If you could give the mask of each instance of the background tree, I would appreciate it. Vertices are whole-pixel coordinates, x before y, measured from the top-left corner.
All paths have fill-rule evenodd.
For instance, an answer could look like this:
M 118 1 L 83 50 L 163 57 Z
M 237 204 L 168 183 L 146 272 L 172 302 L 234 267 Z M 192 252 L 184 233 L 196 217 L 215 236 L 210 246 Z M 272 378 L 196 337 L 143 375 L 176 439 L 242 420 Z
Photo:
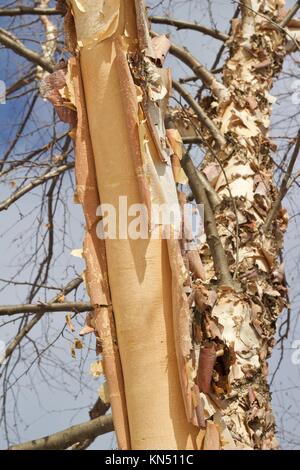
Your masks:
M 10 124 L 3 132 L 3 151 L 1 177 L 7 184 L 1 207 L 3 214 L 4 240 L 10 238 L 19 251 L 19 257 L 14 254 L 15 266 L 7 269 L 7 278 L 3 281 L 7 294 L 5 303 L 18 303 L 14 300 L 17 294 L 22 304 L 3 308 L 2 313 L 18 315 L 5 317 L 3 334 L 11 337 L 6 350 L 6 364 L 2 367 L 4 412 L 2 416 L 6 438 L 9 444 L 13 420 L 19 421 L 20 396 L 29 379 L 35 389 L 42 378 L 37 394 L 40 401 L 44 384 L 62 388 L 64 392 L 80 390 L 86 375 L 69 366 L 65 352 L 67 342 L 71 342 L 72 353 L 83 344 L 74 334 L 71 317 L 61 319 L 55 311 L 73 311 L 76 331 L 85 317 L 79 314 L 92 308 L 88 301 L 82 302 L 81 267 L 70 266 L 69 251 L 81 245 L 83 219 L 80 212 L 70 202 L 74 189 L 72 173 L 74 165 L 72 142 L 67 127 L 62 125 L 52 109 L 40 98 L 39 87 L 48 72 L 63 70 L 60 59 L 68 57 L 61 34 L 62 20 L 50 2 L 41 2 L 39 6 L 9 5 L 0 12 L 3 19 L 0 41 L 6 48 L 7 65 L 6 74 L 8 105 L 2 107 Z M 219 248 L 210 244 L 211 253 L 218 252 L 212 260 L 205 246 L 200 251 L 208 279 L 216 272 L 221 282 L 229 283 L 233 273 L 234 282 L 250 285 L 257 275 L 264 290 L 271 287 L 283 296 L 285 289 L 282 270 L 274 269 L 274 255 L 281 246 L 274 246 L 271 236 L 271 247 L 249 240 L 249 233 L 264 222 L 274 238 L 274 222 L 280 200 L 271 186 L 270 145 L 264 135 L 268 126 L 269 105 L 265 102 L 266 92 L 270 90 L 273 76 L 277 77 L 288 45 L 288 52 L 297 48 L 295 40 L 298 24 L 295 20 L 296 6 L 288 13 L 268 2 L 263 2 L 263 8 L 257 15 L 249 3 L 232 5 L 232 11 L 216 11 L 216 5 L 212 2 L 205 5 L 209 16 L 204 18 L 206 26 L 192 25 L 193 33 L 179 33 L 194 57 L 184 49 L 171 45 L 170 53 L 179 61 L 174 68 L 174 100 L 170 105 L 168 127 L 179 128 L 196 165 L 202 162 L 201 168 L 211 162 L 223 168 L 215 191 L 209 191 L 206 202 L 201 184 L 190 182 L 194 195 L 209 208 L 216 197 L 225 199 L 218 210 L 213 207 L 211 220 L 206 221 L 206 229 L 215 225 L 219 234 L 206 232 L 215 241 L 220 238 Z M 281 199 L 294 181 L 295 195 L 297 190 L 297 110 L 297 86 L 294 55 L 289 55 L 277 85 L 279 99 L 282 103 L 274 114 L 272 132 L 278 147 L 271 147 L 277 170 Z M 260 390 L 252 390 L 253 372 L 247 370 L 247 395 L 240 395 L 240 400 L 249 400 L 247 418 L 253 423 L 251 435 L 241 439 L 256 447 L 272 445 L 272 425 L 257 413 L 257 402 L 262 409 Z M 189 29 L 191 24 L 174 23 L 172 9 L 176 5 L 176 15 L 181 17 L 180 2 L 161 2 L 150 14 L 164 14 L 164 18 L 154 16 L 152 23 L 169 24 L 169 30 L 174 32 L 174 26 Z M 269 326 L 256 317 L 256 331 L 266 328 L 264 342 L 258 343 L 261 348 L 274 333 L 274 322 L 280 307 L 272 294 L 262 302 L 264 309 L 272 308 L 273 317 Z M 135 428 L 141 422 L 139 413 L 146 412 L 141 400 L 153 401 L 154 393 L 147 387 L 150 397 L 144 397 L 146 377 L 141 382 L 140 401 L 137 405 L 135 394 L 129 413 L 129 421 L 136 417 Z M 82 69 L 89 113 L 93 102 L 88 96 L 102 88 L 87 77 Z M 198 292 L 198 310 L 202 311 L 205 293 L 195 271 L 192 287 Z M 185 1 L 184 16 L 201 17 L 203 6 L 189 1 L 189 13 Z M 242 195 L 249 199 L 251 190 L 254 195 L 257 209 L 254 216 L 241 200 Z M 283 340 L 290 327 L 290 310 L 280 329 L 279 345 L 283 348 Z M 80 366 L 84 371 L 88 351 L 95 348 L 85 337 Z M 199 35 L 203 44 L 208 40 L 211 48 L 206 57 L 200 57 L 198 41 Z M 224 161 L 236 162 L 237 148 L 242 170 L 232 173 Z M 263 44 L 252 38 L 253 27 L 263 30 L 267 40 Z M 206 435 L 216 445 L 214 421 L 209 419 Z M 223 389 L 228 386 L 219 377 L 223 375 L 215 367 L 214 386 Z M 118 300 L 120 310 L 136 301 L 132 291 L 126 301 L 122 297 Z M 258 423 L 260 419 L 269 432 L 264 443 L 260 438 Z M 290 191 L 291 212 L 295 214 L 290 232 L 294 238 L 297 217 Z M 242 67 L 245 51 L 252 51 L 253 61 Z M 244 266 L 243 245 L 250 251 L 250 262 Z M 18 222 L 20 234 L 11 236 L 8 222 L 13 221 L 11 232 Z M 226 347 L 209 340 L 220 353 L 226 356 Z M 237 230 L 236 221 L 245 216 L 245 210 L 249 212 L 247 221 L 239 221 L 244 228 Z M 180 420 L 185 423 L 184 407 L 179 405 Z M 179 401 L 178 382 L 171 388 Z M 184 160 L 186 172 L 192 177 L 187 167 L 191 163 L 186 155 Z M 289 445 L 297 445 L 293 436 L 288 436 Z M 231 431 L 234 427 L 229 416 L 226 423 Z M 12 51 L 20 56 L 11 64 Z M 100 374 L 98 363 L 93 366 L 94 374 Z M 173 371 L 177 367 L 172 345 Z M 50 301 L 49 290 L 58 290 Z M 98 132 L 99 120 L 97 115 L 94 132 Z M 78 295 L 71 302 L 70 293 L 75 291 Z M 146 330 L 143 345 L 150 341 Z M 85 65 L 89 67 L 89 53 L 86 53 Z M 61 448 L 71 445 L 72 441 L 61 443 Z M 18 98 L 14 108 L 9 98 Z M 210 65 L 205 68 L 199 63 L 200 59 Z M 232 90 L 233 102 L 225 95 Z M 231 228 L 231 234 L 221 229 L 225 226 Z M 16 125 L 16 116 L 21 113 L 21 121 Z M 220 297 L 232 299 L 232 292 Z M 236 18 L 229 27 L 230 14 Z M 180 424 L 179 429 L 184 432 L 185 424 Z M 57 380 L 57 369 L 63 378 Z M 113 306 L 117 302 L 113 291 Z M 198 385 L 205 387 L 200 377 Z M 240 441 L 234 432 L 234 442 Z M 222 259 L 222 245 L 226 252 Z M 24 440 L 14 435 L 13 440 Z M 215 99 L 211 99 L 211 87 Z

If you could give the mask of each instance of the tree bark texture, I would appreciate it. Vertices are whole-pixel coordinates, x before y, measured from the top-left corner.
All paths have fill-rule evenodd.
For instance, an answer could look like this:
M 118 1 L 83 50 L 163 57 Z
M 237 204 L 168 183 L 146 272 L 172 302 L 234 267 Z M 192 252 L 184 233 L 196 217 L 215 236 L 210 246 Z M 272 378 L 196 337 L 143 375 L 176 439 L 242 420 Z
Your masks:
M 119 196 L 127 196 L 129 205 L 143 202 L 150 213 L 154 203 L 178 204 L 176 166 L 182 155 L 172 140 L 174 129 L 164 130 L 164 118 L 171 84 L 169 71 L 161 67 L 165 55 L 158 51 L 156 39 L 150 40 L 143 1 L 138 0 L 111 1 L 71 0 L 65 23 L 67 41 L 75 56 L 69 61 L 67 84 L 77 110 L 76 157 L 77 193 L 85 213 L 87 229 L 84 251 L 87 266 L 86 281 L 94 311 L 88 318 L 88 325 L 101 342 L 114 422 L 120 449 L 271 449 L 277 447 L 267 376 L 267 359 L 274 343 L 275 323 L 285 303 L 285 288 L 278 258 L 287 221 L 286 210 L 280 210 L 268 233 L 264 233 L 264 222 L 276 198 L 276 190 L 272 181 L 273 167 L 270 152 L 276 148 L 267 135 L 273 99 L 269 93 L 286 53 L 286 33 L 276 26 L 282 19 L 283 0 L 251 0 L 244 2 L 241 20 L 236 20 L 228 43 L 230 56 L 225 65 L 222 84 L 201 68 L 201 75 L 213 94 L 200 103 L 208 118 L 199 119 L 191 108 L 190 119 L 180 110 L 173 111 L 173 122 L 186 136 L 191 122 L 189 137 L 201 137 L 207 151 L 200 170 L 212 187 L 217 203 L 212 205 L 207 189 L 201 189 L 209 218 L 205 224 L 209 227 L 197 253 L 198 263 L 203 263 L 205 272 L 188 269 L 187 259 L 195 261 L 194 257 L 183 252 L 176 240 L 109 239 L 102 241 L 96 237 L 96 209 L 99 202 L 119 207 Z M 192 294 L 187 298 L 184 288 L 192 281 Z M 220 138 L 215 138 L 214 125 Z

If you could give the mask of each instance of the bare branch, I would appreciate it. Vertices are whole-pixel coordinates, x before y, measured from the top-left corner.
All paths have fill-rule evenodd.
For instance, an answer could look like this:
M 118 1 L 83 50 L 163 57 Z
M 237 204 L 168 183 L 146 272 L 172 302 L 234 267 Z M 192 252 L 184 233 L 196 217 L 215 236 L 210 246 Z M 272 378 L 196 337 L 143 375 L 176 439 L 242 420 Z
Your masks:
M 42 314 L 48 312 L 64 312 L 68 311 L 77 312 L 82 312 L 91 311 L 93 307 L 92 307 L 90 303 L 78 302 L 64 302 L 62 303 L 53 303 L 47 304 L 43 303 L 37 304 L 28 304 L 8 305 L 0 306 L 0 316 L 4 316 L 7 315 L 11 316 L 16 314 L 25 313 L 31 314 L 38 313 Z
M 0 176 L 2 176 L 2 172 L 3 166 L 9 157 L 11 153 L 14 149 L 20 138 L 32 114 L 33 110 L 38 98 L 38 94 L 36 93 L 33 97 L 33 98 L 24 117 L 24 118 L 19 126 L 17 131 L 13 140 L 10 144 L 3 157 L 0 163 Z
M 300 0 L 297 0 L 297 1 L 295 4 L 289 11 L 285 18 L 281 21 L 280 26 L 283 28 L 288 25 L 289 21 L 292 19 L 299 9 L 300 7 Z
M 110 407 L 110 403 L 106 403 L 99 397 L 98 397 L 96 402 L 92 408 L 89 413 L 91 421 L 92 420 L 98 418 L 99 416 L 103 416 L 107 412 Z M 96 438 L 85 438 L 84 441 L 81 441 L 74 444 L 68 449 L 71 450 L 84 450 L 88 448 L 93 442 Z
M 6 349 L 4 359 L 8 358 L 13 352 L 22 340 L 42 317 L 43 316 L 43 312 L 41 313 L 37 313 L 21 330 L 17 335 L 11 342 Z M 53 304 L 54 303 L 58 302 L 62 294 L 66 295 L 72 291 L 78 288 L 78 287 L 83 281 L 81 277 L 77 277 L 71 281 L 62 289 L 61 293 L 55 296 L 52 300 Z
M 189 76 L 191 77 L 181 78 L 179 79 L 179 83 L 185 84 L 184 83 L 194 82 L 200 79 L 196 76 Z M 214 68 L 209 71 L 213 74 L 217 74 L 222 72 L 223 70 L 223 65 L 222 67 Z
M 17 54 L 23 57 L 33 63 L 40 66 L 45 70 L 49 72 L 53 72 L 53 66 L 51 62 L 47 60 L 42 57 L 37 53 L 31 50 L 24 46 L 24 45 L 18 38 L 7 31 L 1 28 L 0 29 L 0 42 L 6 47 L 12 50 Z
M 214 188 L 212 187 L 205 174 L 204 174 L 200 171 L 198 171 L 198 177 L 200 181 L 201 184 L 205 190 L 211 206 L 213 210 L 221 203 L 221 200 L 218 194 Z
M 15 161 L 14 162 L 6 161 L 9 154 L 11 150 L 12 145 L 5 154 L 3 158 L 4 159 L 0 161 L 0 165 L 1 163 L 5 163 L 10 165 L 10 167 L 0 172 L 0 177 L 2 177 L 14 170 L 18 167 L 23 165 L 30 160 L 38 155 L 42 155 L 45 152 L 52 149 L 59 141 L 68 135 L 68 131 L 54 139 L 38 149 L 36 149 L 28 154 L 24 159 Z M 19 130 L 18 134 L 23 131 Z
M 189 21 L 183 21 L 170 18 L 155 16 L 150 16 L 149 19 L 152 23 L 157 24 L 164 24 L 176 27 L 178 29 L 188 29 L 197 31 L 212 37 L 221 41 L 225 41 L 229 39 L 229 36 L 217 30 L 211 29 L 199 24 Z
M 295 47 L 296 47 L 299 51 L 300 47 L 297 41 L 294 36 L 290 33 L 289 29 L 284 28 L 279 24 L 274 21 L 270 18 L 264 14 L 251 8 L 248 1 L 246 1 L 243 3 L 236 0 L 233 0 L 237 3 L 238 3 L 250 11 L 255 15 L 253 16 L 259 16 L 263 18 L 271 24 L 278 30 L 290 37 L 293 42 Z
M 195 167 L 189 155 L 185 154 L 181 161 L 181 164 L 188 178 L 190 186 L 196 200 L 197 204 L 204 204 L 204 221 L 205 231 L 213 260 L 216 274 L 221 284 L 226 285 L 234 289 L 235 287 L 231 274 L 229 270 L 228 263 L 225 252 L 218 233 L 214 215 L 209 201 L 207 197 L 205 189 L 202 185 Z
M 70 162 L 60 166 L 54 169 L 35 179 L 30 183 L 17 191 L 4 201 L 0 205 L 0 211 L 7 210 L 10 205 L 30 191 L 35 188 L 49 180 L 54 178 L 68 170 L 74 167 L 74 162 Z
M 208 129 L 213 137 L 217 143 L 219 147 L 226 145 L 226 141 L 224 137 L 221 132 L 199 105 L 195 100 L 179 82 L 173 80 L 173 86 L 175 90 L 179 93 L 190 106 L 194 111 L 202 124 Z
M 221 102 L 226 97 L 228 93 L 226 87 L 217 80 L 213 74 L 209 71 L 189 52 L 185 49 L 181 48 L 175 44 L 173 42 L 170 47 L 169 52 L 174 56 L 180 60 L 186 65 L 192 69 L 195 74 L 212 92 Z M 152 32 L 151 34 L 153 37 L 158 35 Z
M 203 143 L 203 139 L 200 137 L 194 136 L 196 137 L 182 137 L 182 139 L 183 143 L 188 145 L 191 144 L 199 144 Z
M 244 38 L 248 38 L 247 42 L 253 33 L 254 35 L 255 29 L 255 12 L 252 8 L 252 1 L 250 0 L 243 0 L 243 2 L 240 2 L 241 10 L 241 17 L 242 33 Z
M 11 446 L 8 450 L 63 450 L 69 447 L 75 443 L 94 438 L 101 435 L 114 431 L 112 416 L 108 415 L 109 416 L 101 416 L 95 419 L 71 427 L 51 435 L 38 439 L 26 442 L 22 444 Z
M 22 6 L 18 6 L 20 7 L 12 8 L 6 8 L 0 9 L 0 17 L 3 16 L 9 16 L 30 15 L 60 15 L 63 13 L 55 8 L 42 8 L 36 7 Z

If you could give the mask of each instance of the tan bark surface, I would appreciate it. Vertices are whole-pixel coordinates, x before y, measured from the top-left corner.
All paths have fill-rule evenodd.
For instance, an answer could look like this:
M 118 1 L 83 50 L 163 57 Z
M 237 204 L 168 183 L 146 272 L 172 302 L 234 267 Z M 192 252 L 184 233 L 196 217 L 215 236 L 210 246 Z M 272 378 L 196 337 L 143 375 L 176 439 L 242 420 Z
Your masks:
M 94 309 L 93 314 L 89 316 L 85 330 L 95 331 L 104 359 L 104 370 L 110 390 L 110 401 L 114 414 L 114 421 L 115 427 L 118 431 L 117 437 L 119 447 L 124 450 L 130 446 L 130 440 L 122 371 L 116 336 L 108 277 L 105 242 L 97 237 L 96 230 L 97 219 L 96 211 L 100 202 L 95 172 L 95 164 L 87 120 L 83 88 L 79 63 L 73 57 L 69 62 L 70 73 L 74 90 L 74 95 L 77 112 L 77 122 L 75 146 L 76 152 L 76 194 L 83 207 L 86 221 L 86 234 L 84 242 L 83 251 L 86 264 L 85 279 L 88 292 Z
M 132 449 L 182 449 L 194 447 L 197 428 L 187 422 L 179 380 L 173 330 L 172 297 L 172 282 L 167 243 L 161 240 L 117 240 L 106 240 L 109 280 L 123 372 Z M 98 186 L 101 202 L 118 207 L 120 195 L 128 195 L 128 205 L 143 202 L 134 166 L 136 148 L 130 139 L 127 118 L 128 108 L 138 119 L 136 94 L 133 83 L 127 78 L 122 57 L 137 38 L 134 2 L 127 1 L 122 4 L 118 21 L 113 19 L 119 14 L 119 2 L 113 2 L 107 17 L 108 32 L 103 32 L 104 41 L 99 41 L 92 47 L 85 46 L 84 34 L 95 30 L 95 16 L 88 2 L 80 2 L 87 5 L 86 13 L 81 12 L 73 2 L 78 41 L 83 43 L 80 54 L 90 132 L 94 153 Z M 151 136 L 147 130 L 151 155 L 156 166 L 150 161 L 144 161 L 148 175 L 153 180 L 152 199 L 162 200 L 161 189 L 156 181 L 167 179 L 171 171 L 170 164 L 166 170 L 159 161 Z M 128 80 L 128 94 L 122 96 L 123 80 Z M 170 198 L 176 197 L 175 181 L 169 190 Z M 138 131 L 138 121 L 132 133 Z M 83 27 L 80 19 L 87 22 Z M 162 170 L 159 175 L 158 168 Z

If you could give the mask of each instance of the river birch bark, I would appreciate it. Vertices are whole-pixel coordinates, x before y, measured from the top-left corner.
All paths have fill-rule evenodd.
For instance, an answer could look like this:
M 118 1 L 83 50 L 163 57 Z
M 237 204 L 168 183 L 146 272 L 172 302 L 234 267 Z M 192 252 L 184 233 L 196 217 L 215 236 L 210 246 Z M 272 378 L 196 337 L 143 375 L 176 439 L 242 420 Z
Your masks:
M 115 428 L 120 449 L 272 449 L 278 446 L 270 400 L 267 361 L 273 346 L 276 321 L 285 304 L 284 277 L 278 259 L 287 222 L 286 210 L 280 208 L 276 217 L 266 230 L 264 222 L 276 199 L 271 152 L 276 149 L 268 136 L 273 98 L 270 94 L 274 79 L 280 71 L 292 34 L 278 26 L 284 15 L 284 0 L 248 0 L 243 3 L 241 20 L 234 20 L 231 38 L 226 42 L 231 54 L 224 67 L 222 84 L 201 69 L 205 85 L 211 89 L 211 97 L 200 103 L 201 112 L 185 94 L 191 108 L 183 113 L 180 109 L 170 110 L 168 130 L 163 126 L 170 92 L 170 71 L 161 67 L 169 46 L 167 38 L 150 39 L 143 1 L 136 0 L 112 1 L 70 0 L 65 23 L 68 43 L 74 54 L 69 64 L 68 79 L 69 94 L 77 109 L 76 155 L 77 193 L 87 219 L 87 234 L 84 251 L 87 266 L 86 279 L 94 310 L 89 316 L 86 331 L 95 331 L 101 345 Z M 119 208 L 120 196 L 126 196 L 128 206 L 142 202 L 150 214 L 155 204 L 178 204 L 185 197 L 176 192 L 176 183 L 185 181 L 187 176 L 197 201 L 204 204 L 206 237 L 192 254 L 176 241 L 150 238 L 133 240 L 119 234 L 115 239 L 99 240 L 96 236 L 97 219 L 95 213 L 98 202 L 112 204 L 118 211 L 118 221 L 125 213 Z M 185 153 L 178 131 L 185 135 L 201 137 L 206 153 L 196 185 L 193 165 Z M 186 175 L 179 167 L 180 159 Z

